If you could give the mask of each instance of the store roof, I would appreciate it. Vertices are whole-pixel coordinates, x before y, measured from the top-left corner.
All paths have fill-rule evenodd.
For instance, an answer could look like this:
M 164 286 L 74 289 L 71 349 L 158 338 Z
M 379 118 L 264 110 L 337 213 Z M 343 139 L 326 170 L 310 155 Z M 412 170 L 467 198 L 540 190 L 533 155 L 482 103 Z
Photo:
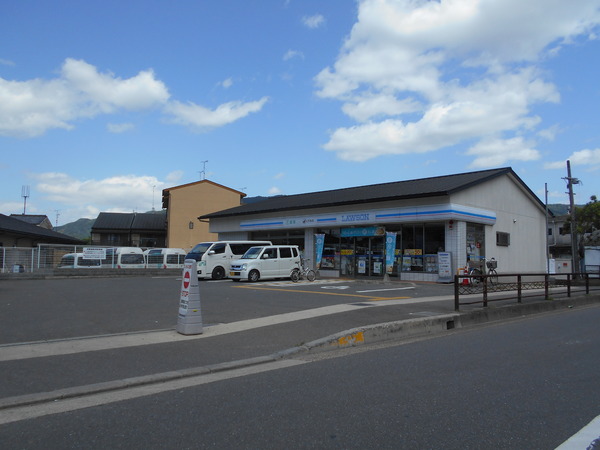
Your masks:
M 81 244 L 82 241 L 67 235 L 35 225 L 26 222 L 15 218 L 0 214 L 0 234 L 17 235 L 33 239 L 45 243 L 68 244 Z
M 293 195 L 284 195 L 269 198 L 263 201 L 248 204 L 201 216 L 198 219 L 207 219 L 281 211 L 377 202 L 417 198 L 422 198 L 449 195 L 503 175 L 509 175 L 524 188 L 540 206 L 545 207 L 542 203 L 510 167 L 501 168 L 436 177 L 386 183 L 333 190 Z

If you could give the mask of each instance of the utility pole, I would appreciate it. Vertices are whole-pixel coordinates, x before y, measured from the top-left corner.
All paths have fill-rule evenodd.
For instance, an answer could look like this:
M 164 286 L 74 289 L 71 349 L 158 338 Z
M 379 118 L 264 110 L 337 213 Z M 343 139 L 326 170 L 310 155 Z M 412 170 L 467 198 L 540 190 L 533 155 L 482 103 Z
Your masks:
M 30 187 L 27 185 L 23 185 L 22 188 L 22 197 L 24 198 L 24 202 L 23 215 L 26 215 L 26 209 L 27 199 L 30 195 Z
M 200 173 L 200 180 L 204 180 L 206 176 L 206 163 L 209 161 L 207 160 L 203 161 L 201 161 L 203 164 L 203 169 Z
M 573 185 L 580 184 L 580 180 L 572 177 L 571 172 L 570 161 L 567 159 L 567 178 L 562 178 L 567 181 L 567 185 L 569 197 L 571 225 L 571 240 L 572 262 L 572 272 L 576 274 L 580 273 L 579 260 L 578 248 L 577 225 L 574 198 Z

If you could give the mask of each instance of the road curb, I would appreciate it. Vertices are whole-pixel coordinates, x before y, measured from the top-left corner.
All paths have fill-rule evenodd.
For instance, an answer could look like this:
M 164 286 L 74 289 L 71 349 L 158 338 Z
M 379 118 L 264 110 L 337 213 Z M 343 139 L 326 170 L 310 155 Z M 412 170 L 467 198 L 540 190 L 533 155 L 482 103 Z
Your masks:
M 439 335 L 456 329 L 532 315 L 566 309 L 585 306 L 600 302 L 600 295 L 586 295 L 557 300 L 545 300 L 533 303 L 506 305 L 465 312 L 437 315 L 430 317 L 410 319 L 377 324 L 349 329 L 275 354 L 282 358 L 305 352 L 316 353 L 398 339 Z
M 174 380 L 243 368 L 272 362 L 280 359 L 273 356 L 261 356 L 247 359 L 205 366 L 184 369 L 136 377 L 62 389 L 44 393 L 22 395 L 0 399 L 0 410 L 33 405 L 74 398 L 89 395 L 99 394 L 104 392 L 122 390 L 146 385 L 166 382 Z
M 57 390 L 45 393 L 31 394 L 0 399 L 0 410 L 29 406 L 111 391 L 121 390 L 180 379 L 243 368 L 272 362 L 304 353 L 318 353 L 386 341 L 416 337 L 436 336 L 462 328 L 560 310 L 587 306 L 600 303 L 600 295 L 587 295 L 558 300 L 549 300 L 532 303 L 508 305 L 464 312 L 460 312 L 382 323 L 350 329 L 269 355 L 222 363 L 117 380 Z

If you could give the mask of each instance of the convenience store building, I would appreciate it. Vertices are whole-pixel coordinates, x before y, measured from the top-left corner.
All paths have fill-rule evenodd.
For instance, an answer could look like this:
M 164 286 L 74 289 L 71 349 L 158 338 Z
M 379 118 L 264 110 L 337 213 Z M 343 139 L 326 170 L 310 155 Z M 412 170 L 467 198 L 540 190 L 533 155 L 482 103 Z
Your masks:
M 322 276 L 337 277 L 383 277 L 387 274 L 393 279 L 420 281 L 449 281 L 458 269 L 470 265 L 483 265 L 486 259 L 496 258 L 499 273 L 540 273 L 546 270 L 546 207 L 510 167 L 481 171 L 294 195 L 272 197 L 265 200 L 201 216 L 200 221 L 209 221 L 210 231 L 218 234 L 220 240 L 269 240 L 276 244 L 298 244 L 313 266 L 317 265 Z

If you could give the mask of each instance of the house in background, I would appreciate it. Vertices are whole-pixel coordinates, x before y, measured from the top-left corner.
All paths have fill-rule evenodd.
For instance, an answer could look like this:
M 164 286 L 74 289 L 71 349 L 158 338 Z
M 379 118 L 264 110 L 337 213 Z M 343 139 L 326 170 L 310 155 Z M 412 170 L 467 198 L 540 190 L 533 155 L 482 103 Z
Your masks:
M 10 217 L 14 218 L 33 225 L 50 230 L 53 230 L 53 226 L 49 219 L 46 215 L 38 215 L 16 214 L 11 214 Z
M 108 246 L 115 247 L 120 246 L 143 247 L 165 247 L 166 235 L 166 216 L 164 210 L 159 212 L 139 213 L 119 213 L 103 212 L 99 214 L 91 230 L 92 240 L 91 244 L 95 246 Z
M 64 244 L 73 245 L 82 244 L 81 240 L 77 239 L 41 226 L 40 226 L 21 220 L 22 216 L 14 217 L 0 214 L 0 247 L 35 247 L 39 244 Z
M 218 240 L 218 235 L 209 231 L 208 221 L 199 221 L 197 217 L 230 208 L 239 206 L 246 195 L 242 192 L 226 187 L 208 180 L 200 181 L 164 189 L 162 193 L 162 206 L 166 211 L 167 231 L 166 246 L 176 248 L 182 248 L 188 250 L 200 242 Z

